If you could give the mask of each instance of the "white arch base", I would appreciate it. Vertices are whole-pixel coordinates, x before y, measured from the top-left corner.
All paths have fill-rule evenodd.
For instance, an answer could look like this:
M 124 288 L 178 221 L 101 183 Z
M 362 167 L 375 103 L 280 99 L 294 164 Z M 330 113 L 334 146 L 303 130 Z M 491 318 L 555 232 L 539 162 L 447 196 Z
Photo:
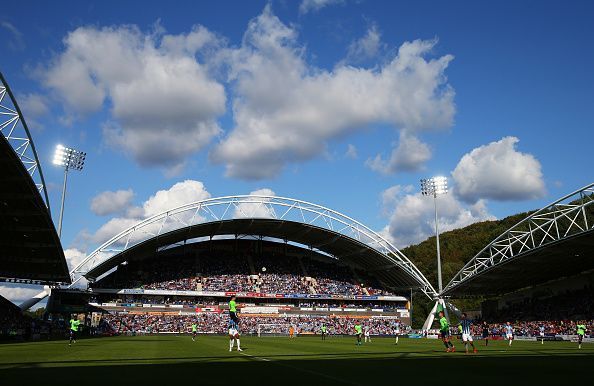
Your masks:
M 30 299 L 20 304 L 19 307 L 22 311 L 25 311 L 29 309 L 44 299 L 51 294 L 51 288 L 48 286 L 44 286 L 44 290 L 39 293 Z

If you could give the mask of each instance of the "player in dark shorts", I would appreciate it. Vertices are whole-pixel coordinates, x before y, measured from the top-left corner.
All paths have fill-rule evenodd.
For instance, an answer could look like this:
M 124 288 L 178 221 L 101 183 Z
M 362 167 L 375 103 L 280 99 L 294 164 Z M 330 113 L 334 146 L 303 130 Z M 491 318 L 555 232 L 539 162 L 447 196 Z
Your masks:
M 455 348 L 453 344 L 451 343 L 450 339 L 449 324 L 447 320 L 443 311 L 440 311 L 439 314 L 440 332 L 444 345 L 446 348 L 446 352 L 455 352 Z
M 76 343 L 76 339 L 78 330 L 79 329 L 80 321 L 73 316 L 70 320 L 69 322 L 70 326 L 69 331 L 70 335 L 69 336 L 69 346 L 73 345 L 72 344 L 72 343 Z
M 488 346 L 489 338 L 489 327 L 486 321 L 483 321 L 482 328 L 482 336 L 485 341 L 485 346 Z
M 584 323 L 585 322 L 581 322 L 576 325 L 577 332 L 578 338 L 578 346 L 580 350 L 582 345 L 582 344 L 586 331 L 586 327 Z
M 239 321 L 237 315 L 237 311 L 236 306 L 237 308 L 236 301 L 236 296 L 232 296 L 229 303 L 229 315 L 231 320 L 237 324 L 239 323 Z
M 356 340 L 357 340 L 356 345 L 361 346 L 361 340 L 363 333 L 361 324 L 358 322 L 356 322 L 355 327 L 354 325 Z

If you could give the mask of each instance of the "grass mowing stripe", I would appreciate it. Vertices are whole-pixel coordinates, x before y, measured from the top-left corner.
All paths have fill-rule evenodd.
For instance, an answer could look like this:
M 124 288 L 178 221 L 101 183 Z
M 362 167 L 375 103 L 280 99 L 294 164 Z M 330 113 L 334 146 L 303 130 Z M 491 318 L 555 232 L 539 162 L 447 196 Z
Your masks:
M 274 365 L 299 371 L 300 372 L 308 373 L 316 376 L 326 378 L 340 384 L 344 384 L 360 386 L 362 384 L 350 382 L 349 381 L 316 371 L 307 369 L 300 367 L 290 365 L 284 362 L 276 361 L 272 361 L 268 359 L 260 357 L 255 356 L 241 352 L 240 354 L 257 360 L 268 362 L 272 363 Z

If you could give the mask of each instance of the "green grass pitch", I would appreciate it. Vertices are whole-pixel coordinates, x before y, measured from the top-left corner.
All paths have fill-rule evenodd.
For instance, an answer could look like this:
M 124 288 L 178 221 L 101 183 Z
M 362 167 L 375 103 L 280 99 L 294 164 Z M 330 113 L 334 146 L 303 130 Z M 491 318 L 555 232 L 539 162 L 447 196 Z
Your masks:
M 228 352 L 228 338 L 221 336 L 199 336 L 194 343 L 189 336 L 162 336 L 117 337 L 80 340 L 71 347 L 64 341 L 0 344 L 0 385 L 109 385 L 118 384 L 141 385 L 207 385 L 211 384 L 258 385 L 326 385 L 421 384 L 448 385 L 452 384 L 497 385 L 552 384 L 561 385 L 590 383 L 589 371 L 594 363 L 594 345 L 585 343 L 580 351 L 575 343 L 515 341 L 510 349 L 503 341 L 491 341 L 486 349 L 482 341 L 476 342 L 480 353 L 465 355 L 461 342 L 455 342 L 458 353 L 445 353 L 441 341 L 421 339 L 401 339 L 397 346 L 392 338 L 374 338 L 372 342 L 356 347 L 354 338 L 332 338 L 322 341 L 319 337 L 281 338 L 268 338 L 245 337 L 241 340 L 243 352 Z

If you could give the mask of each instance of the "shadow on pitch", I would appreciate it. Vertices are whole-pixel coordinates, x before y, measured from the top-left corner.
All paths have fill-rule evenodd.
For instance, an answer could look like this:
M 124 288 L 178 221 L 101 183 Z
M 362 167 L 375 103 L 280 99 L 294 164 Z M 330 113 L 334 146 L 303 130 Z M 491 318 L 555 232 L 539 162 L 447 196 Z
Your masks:
M 185 363 L 150 363 L 149 359 L 144 363 L 122 364 L 100 361 L 82 362 L 78 366 L 64 362 L 57 362 L 63 365 L 59 367 L 39 367 L 43 364 L 27 364 L 28 368 L 5 368 L 0 371 L 3 384 L 25 384 L 62 385 L 66 383 L 80 383 L 86 385 L 98 385 L 121 384 L 164 385 L 186 383 L 205 385 L 232 384 L 251 385 L 330 385 L 364 385 L 384 383 L 393 384 L 407 382 L 418 384 L 458 385 L 471 373 L 473 383 L 480 385 L 499 385 L 519 382 L 523 385 L 567 384 L 571 382 L 582 383 L 585 375 L 576 369 L 586 369 L 592 363 L 593 355 L 570 356 L 563 356 L 481 357 L 476 357 L 472 360 L 461 360 L 464 356 L 453 357 L 393 358 L 337 358 L 322 360 L 294 358 L 290 360 L 264 362 L 255 357 L 245 356 L 234 362 L 228 362 L 229 356 L 215 356 Z M 183 360 L 183 358 L 171 358 L 171 360 Z

